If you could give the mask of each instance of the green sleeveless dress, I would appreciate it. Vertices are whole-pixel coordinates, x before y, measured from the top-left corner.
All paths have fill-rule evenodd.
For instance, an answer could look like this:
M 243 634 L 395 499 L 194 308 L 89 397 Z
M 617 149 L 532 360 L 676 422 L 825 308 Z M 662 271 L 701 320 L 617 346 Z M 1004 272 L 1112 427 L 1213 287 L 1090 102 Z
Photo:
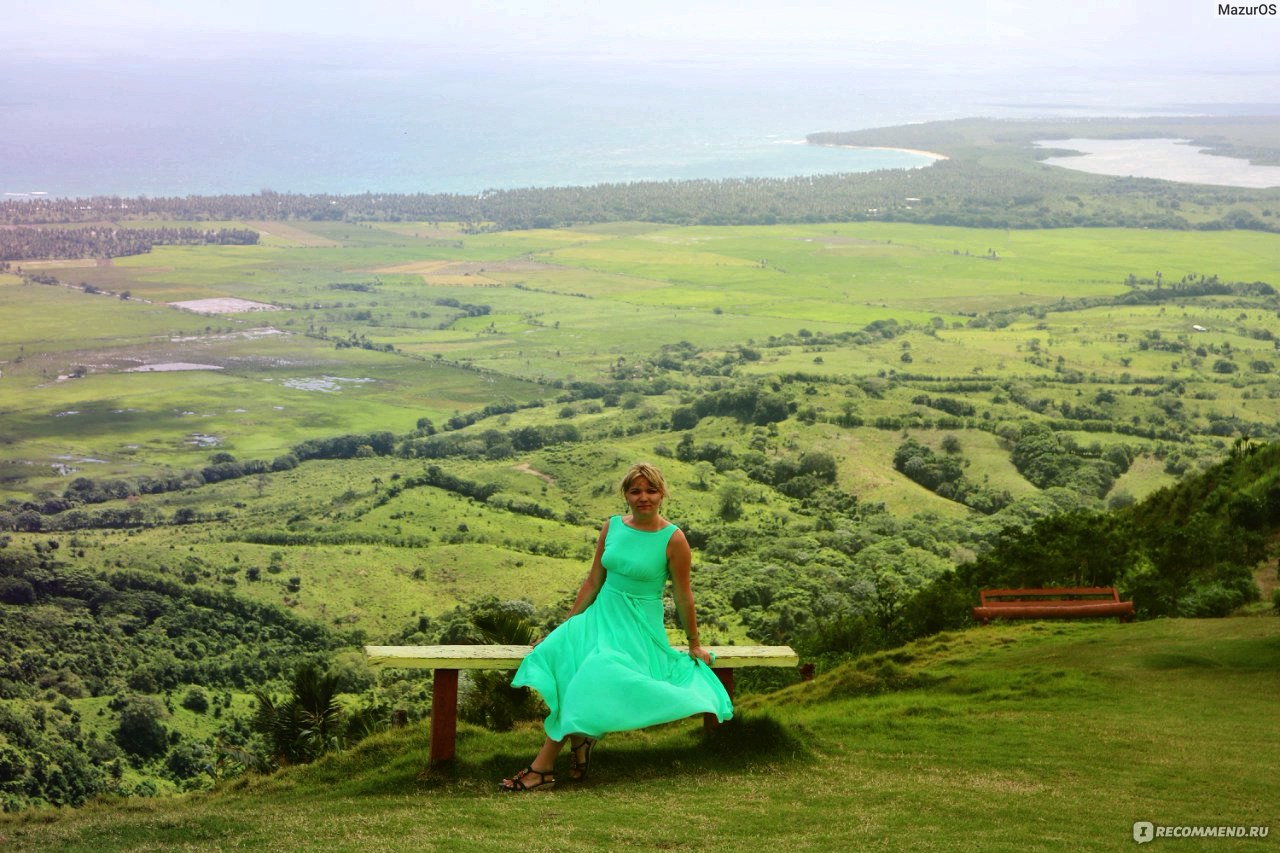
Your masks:
M 668 577 L 666 552 L 675 524 L 651 533 L 628 527 L 619 515 L 609 521 L 602 558 L 607 576 L 594 603 L 553 630 L 523 661 L 511 683 L 536 688 L 550 710 L 544 726 L 548 737 L 557 741 L 572 733 L 598 737 L 609 732 L 636 729 L 710 711 L 721 721 L 732 718 L 732 701 L 709 666 L 669 646 L 664 626 L 663 590 Z

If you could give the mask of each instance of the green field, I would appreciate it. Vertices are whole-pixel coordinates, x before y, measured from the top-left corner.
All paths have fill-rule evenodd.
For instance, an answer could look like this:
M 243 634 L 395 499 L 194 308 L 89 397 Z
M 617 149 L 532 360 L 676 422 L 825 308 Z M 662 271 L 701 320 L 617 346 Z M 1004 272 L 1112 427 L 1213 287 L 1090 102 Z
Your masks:
M 796 372 L 836 378 L 903 372 L 1024 382 L 1056 402 L 1139 380 L 1173 376 L 1185 382 L 1184 394 L 1207 397 L 1189 410 L 1202 431 L 1210 413 L 1263 423 L 1276 421 L 1280 381 L 1249 366 L 1276 365 L 1277 313 L 1268 301 L 1208 298 L 1150 305 L 1113 305 L 1054 312 L 1060 302 L 1122 295 L 1126 277 L 1216 275 L 1226 282 L 1266 281 L 1280 265 L 1280 236 L 1253 232 L 1159 232 L 1117 229 L 1005 231 L 883 224 L 709 228 L 653 226 L 496 234 L 417 238 L 413 226 L 377 227 L 289 223 L 290 245 L 163 248 L 104 266 L 41 266 L 70 285 L 81 283 L 133 297 L 127 301 L 75 288 L 17 284 L 11 276 L 0 287 L 0 302 L 13 332 L 0 346 L 5 486 L 12 496 L 60 484 L 48 467 L 63 458 L 104 460 L 85 464 L 92 475 L 198 464 L 195 436 L 241 457 L 277 455 L 301 439 L 384 428 L 407 433 L 420 416 L 439 421 L 499 398 L 521 402 L 555 396 L 542 382 L 604 380 L 622 364 L 643 360 L 682 340 L 708 354 L 762 346 L 762 358 L 738 368 L 744 377 Z M 166 307 L 169 300 L 236 297 L 286 307 L 287 311 L 202 316 Z M 885 319 L 917 327 L 899 338 L 857 346 L 805 346 L 805 336 L 836 336 Z M 1144 335 L 1208 349 L 1206 357 L 1144 348 Z M 842 392 L 870 414 L 903 414 L 902 401 L 868 401 Z M 210 370 L 133 374 L 128 369 L 175 362 L 207 365 Z M 1114 404 L 1114 418 L 1141 418 L 1150 406 L 1134 399 Z M 994 312 L 1009 312 L 1007 326 L 973 328 L 970 320 Z M 1220 352 L 1239 367 L 1231 376 L 1212 372 Z M 814 402 L 831 411 L 843 401 L 820 388 Z M 1019 411 L 979 400 L 997 418 Z M 334 348 L 352 337 L 375 348 Z M 471 316 L 441 300 L 485 309 Z M 1084 379 L 1066 386 L 1057 381 L 1065 370 Z M 789 335 L 796 346 L 768 345 Z

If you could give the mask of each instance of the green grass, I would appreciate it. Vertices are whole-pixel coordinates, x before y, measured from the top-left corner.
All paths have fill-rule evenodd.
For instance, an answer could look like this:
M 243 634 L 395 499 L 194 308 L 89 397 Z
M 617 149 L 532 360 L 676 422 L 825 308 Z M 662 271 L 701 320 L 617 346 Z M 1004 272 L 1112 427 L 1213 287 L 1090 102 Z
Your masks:
M 0 839 L 10 849 L 117 850 L 246 848 L 268 850 L 574 850 L 621 849 L 754 850 L 782 845 L 791 850 L 1109 850 L 1129 848 L 1135 820 L 1171 825 L 1275 826 L 1274 779 L 1280 767 L 1280 738 L 1271 720 L 1280 683 L 1280 620 L 1273 618 L 1115 623 L 1030 623 L 945 634 L 836 668 L 812 682 L 740 701 L 738 720 L 704 743 L 695 721 L 607 737 L 596 753 L 591 781 L 529 796 L 501 795 L 495 781 L 526 763 L 540 736 L 534 727 L 500 735 L 463 725 L 456 771 L 418 779 L 426 758 L 426 728 L 421 724 L 375 737 L 348 753 L 275 775 L 233 781 L 212 793 L 95 804 L 76 811 L 32 812 L 0 818 Z M 1216 840 L 1213 849 L 1264 849 L 1268 842 Z M 1199 842 L 1161 839 L 1161 849 L 1199 849 Z

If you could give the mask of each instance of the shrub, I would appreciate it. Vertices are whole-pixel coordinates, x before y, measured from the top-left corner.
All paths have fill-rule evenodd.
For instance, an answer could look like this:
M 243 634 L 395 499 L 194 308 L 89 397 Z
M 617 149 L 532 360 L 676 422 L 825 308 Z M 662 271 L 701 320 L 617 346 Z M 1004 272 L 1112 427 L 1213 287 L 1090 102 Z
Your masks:
M 1229 614 L 1244 603 L 1244 596 L 1238 591 L 1218 582 L 1214 582 L 1197 588 L 1190 594 L 1180 599 L 1178 603 L 1178 614 L 1189 617 L 1221 617 Z
M 197 686 L 191 686 L 184 695 L 181 701 L 181 705 L 188 710 L 201 714 L 206 713 L 209 707 L 209 700 L 207 695 L 203 689 Z
M 264 737 L 272 759 L 279 764 L 308 763 L 324 753 L 342 748 L 342 711 L 337 699 L 338 677 L 321 673 L 317 664 L 303 665 L 296 673 L 290 695 L 279 702 L 261 689 L 254 692 L 258 705 L 252 724 L 253 729 Z
M 24 578 L 10 577 L 0 577 L 0 602 L 15 605 L 25 605 L 34 603 L 36 599 L 35 589 L 29 581 Z
M 165 762 L 165 770 L 170 777 L 179 781 L 189 779 L 205 773 L 211 773 L 213 769 L 213 759 L 208 748 L 204 745 L 199 743 L 184 743 L 174 747 L 167 756 Z
M 124 700 L 115 734 L 116 741 L 127 753 L 142 758 L 151 758 L 164 754 L 169 745 L 169 732 L 163 722 L 170 716 L 159 700 L 151 696 L 130 696 Z

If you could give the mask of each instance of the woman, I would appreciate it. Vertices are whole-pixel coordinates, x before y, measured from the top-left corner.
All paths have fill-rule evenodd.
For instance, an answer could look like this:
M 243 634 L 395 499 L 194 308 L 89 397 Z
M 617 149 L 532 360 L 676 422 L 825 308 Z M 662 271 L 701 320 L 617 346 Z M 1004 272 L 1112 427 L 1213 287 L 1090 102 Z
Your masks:
M 634 465 L 622 479 L 621 490 L 630 512 L 608 518 L 600 533 L 591 569 L 578 593 L 568 619 L 537 644 L 518 669 L 512 684 L 536 688 L 550 709 L 544 725 L 547 737 L 540 751 L 527 767 L 500 784 L 504 791 L 521 792 L 555 785 L 554 763 L 567 742 L 571 751 L 571 779 L 586 779 L 596 739 L 608 732 L 635 729 L 710 711 L 722 722 L 732 716 L 731 700 L 710 666 L 714 656 L 700 644 L 690 580 L 692 555 L 684 534 L 661 515 L 661 504 L 669 492 L 659 469 L 644 463 Z M 669 646 L 664 626 L 663 588 L 670 577 L 677 610 L 690 644 L 687 655 Z

